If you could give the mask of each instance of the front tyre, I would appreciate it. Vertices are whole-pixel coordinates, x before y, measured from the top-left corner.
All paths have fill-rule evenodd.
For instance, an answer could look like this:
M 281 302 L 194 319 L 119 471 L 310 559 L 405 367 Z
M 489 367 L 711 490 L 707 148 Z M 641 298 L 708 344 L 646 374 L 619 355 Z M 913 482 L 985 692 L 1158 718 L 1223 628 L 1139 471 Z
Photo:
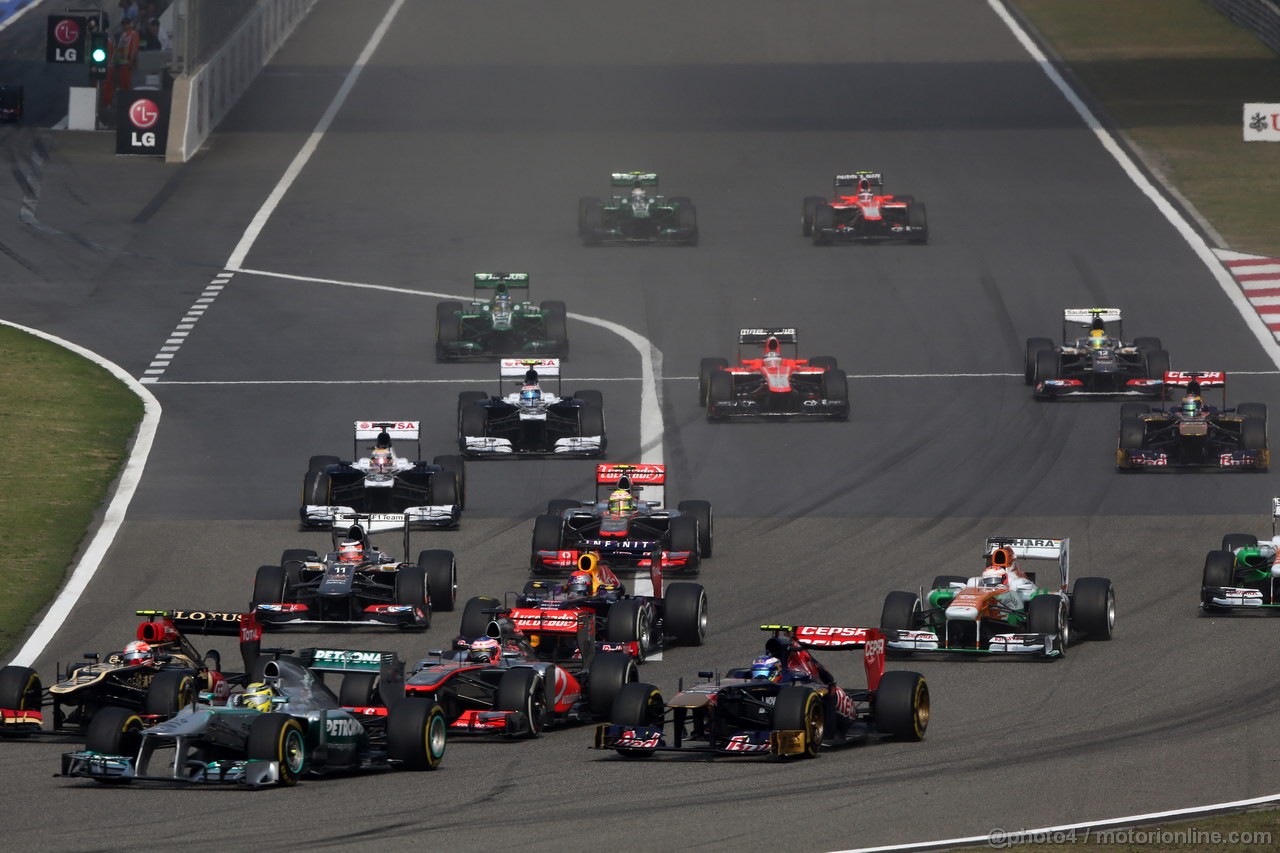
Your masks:
M 398 762 L 403 769 L 429 771 L 438 769 L 444 755 L 447 738 L 447 722 L 442 708 L 431 701 L 410 697 L 399 701 L 388 713 L 387 726 L 387 753 L 390 760 Z
M 920 673 L 896 670 L 884 673 L 874 696 L 875 725 L 878 732 L 904 740 L 917 741 L 923 740 L 930 716 L 930 699 L 926 681 Z
M 247 759 L 277 762 L 279 769 L 277 784 L 283 787 L 295 786 L 303 773 L 306 761 L 305 737 L 300 723 L 289 715 L 280 713 L 266 713 L 251 722 L 247 744 Z
M 821 747 L 825 726 L 825 712 L 821 695 L 813 688 L 801 686 L 786 686 L 779 691 L 775 703 L 772 727 L 775 731 L 802 731 L 804 735 L 803 751 L 799 754 L 803 758 L 816 758 Z

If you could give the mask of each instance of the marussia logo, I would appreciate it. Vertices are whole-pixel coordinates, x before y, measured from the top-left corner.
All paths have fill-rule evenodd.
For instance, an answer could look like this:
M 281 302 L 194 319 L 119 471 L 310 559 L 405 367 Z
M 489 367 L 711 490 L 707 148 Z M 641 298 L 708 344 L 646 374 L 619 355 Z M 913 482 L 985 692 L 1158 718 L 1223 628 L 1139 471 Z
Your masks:
M 129 108 L 129 118 L 134 127 L 140 130 L 147 130 L 151 128 L 158 122 L 160 115 L 160 110 L 154 102 L 144 98 L 136 101 Z
M 75 20 L 69 19 L 62 19 L 55 25 L 54 32 L 55 38 L 60 44 L 67 45 L 72 45 L 78 40 L 80 33 L 80 29 Z

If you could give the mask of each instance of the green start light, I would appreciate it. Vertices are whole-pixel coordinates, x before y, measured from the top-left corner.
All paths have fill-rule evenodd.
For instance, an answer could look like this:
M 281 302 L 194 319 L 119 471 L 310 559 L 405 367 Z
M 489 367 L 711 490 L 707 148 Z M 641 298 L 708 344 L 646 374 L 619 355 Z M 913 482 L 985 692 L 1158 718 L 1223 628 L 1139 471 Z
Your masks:
M 106 50 L 101 47 L 95 47 L 90 55 L 93 62 L 101 63 L 106 61 Z

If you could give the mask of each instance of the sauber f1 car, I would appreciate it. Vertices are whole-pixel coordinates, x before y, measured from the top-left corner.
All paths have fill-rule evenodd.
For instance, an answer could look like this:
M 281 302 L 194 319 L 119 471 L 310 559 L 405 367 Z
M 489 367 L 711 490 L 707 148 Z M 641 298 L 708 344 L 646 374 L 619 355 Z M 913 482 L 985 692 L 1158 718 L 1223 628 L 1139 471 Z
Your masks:
M 222 673 L 220 656 L 215 650 L 201 656 L 182 629 L 203 633 L 241 632 L 241 651 L 248 662 L 256 656 L 261 632 L 251 616 L 235 614 L 234 622 L 211 628 L 208 614 L 183 611 L 139 610 L 136 615 L 146 617 L 137 626 L 134 643 L 105 657 L 93 652 L 85 655 L 85 661 L 60 667 L 55 683 L 45 690 L 34 668 L 12 665 L 0 668 L 0 737 L 19 737 L 43 733 L 48 708 L 52 732 L 83 734 L 100 710 L 111 705 L 128 708 L 147 725 L 171 717 L 198 692 L 203 692 L 210 703 L 225 703 L 233 681 L 243 681 L 243 677 Z
M 701 360 L 699 378 L 699 399 L 711 419 L 738 417 L 797 417 L 804 416 L 847 419 L 849 414 L 848 382 L 845 372 L 839 369 L 835 357 L 824 356 L 802 359 L 798 358 L 798 336 L 795 328 L 766 328 L 762 329 L 740 329 L 738 339 L 738 364 L 731 367 L 724 358 L 705 358 Z M 743 347 L 761 347 L 749 356 L 744 354 Z
M 931 713 L 928 688 L 922 674 L 904 671 L 885 672 L 885 635 L 873 628 L 767 625 L 760 627 L 775 634 L 766 644 L 767 656 L 780 666 L 760 666 L 761 658 L 750 668 L 730 670 L 724 679 L 711 672 L 699 672 L 702 681 L 680 689 L 668 702 L 652 684 L 640 683 L 624 686 L 614 701 L 610 722 L 596 728 L 594 748 L 612 749 L 625 758 L 648 758 L 660 751 L 699 752 L 733 756 L 756 755 L 816 757 L 821 747 L 863 742 L 878 734 L 917 742 L 924 737 Z M 866 689 L 839 688 L 825 668 L 818 664 L 808 649 L 839 650 L 863 648 L 867 685 Z
M 595 390 L 579 390 L 571 397 L 563 396 L 559 359 L 501 359 L 499 370 L 499 395 L 491 397 L 482 392 L 461 392 L 458 402 L 458 440 L 462 453 L 469 457 L 499 458 L 518 456 L 594 457 L 602 455 L 607 447 L 602 393 Z M 541 389 L 540 380 L 548 377 L 556 378 L 557 394 L 551 394 Z M 503 395 L 503 381 L 512 379 L 524 382 L 516 391 Z
M 354 461 L 344 461 L 335 456 L 311 456 L 302 486 L 301 522 L 304 527 L 330 527 L 344 516 L 354 513 L 371 514 L 369 530 L 379 530 L 399 527 L 408 522 L 421 526 L 447 528 L 456 527 L 465 501 L 465 466 L 461 457 L 452 455 L 438 456 L 430 463 L 411 460 L 396 453 L 391 441 L 402 439 L 417 442 L 417 456 L 421 457 L 420 422 L 363 420 L 354 422 Z M 361 442 L 373 441 L 367 456 L 360 457 Z
M 89 726 L 85 749 L 62 756 L 62 775 L 118 784 L 139 781 L 198 784 L 237 784 L 251 787 L 295 785 L 303 775 L 353 772 L 375 768 L 433 770 L 440 765 L 448 732 L 442 708 L 432 702 L 404 695 L 403 664 L 392 653 L 313 649 L 296 658 L 279 654 L 257 666 L 262 678 L 254 698 L 262 698 L 262 707 L 249 704 L 249 693 L 234 693 L 224 707 L 193 703 L 167 721 L 145 729 L 138 715 L 126 708 L 104 708 Z M 326 685 L 322 672 L 343 675 L 337 694 Z
M 1026 341 L 1024 372 L 1025 383 L 1032 386 L 1036 400 L 1072 396 L 1125 395 L 1159 395 L 1164 374 L 1169 370 L 1169 355 L 1157 337 L 1141 337 L 1128 344 L 1124 342 L 1121 310 L 1114 308 L 1064 309 L 1063 326 L 1063 344 L 1057 347 L 1049 338 L 1031 338 Z
M 1142 403 L 1122 403 L 1116 460 L 1117 469 L 1124 470 L 1165 469 L 1179 467 L 1266 471 L 1269 466 L 1266 405 L 1262 403 L 1240 403 L 1234 408 L 1227 408 L 1225 372 L 1171 372 L 1164 373 L 1160 407 L 1154 408 Z M 1218 406 L 1207 404 L 1200 394 L 1210 388 L 1221 389 Z M 1170 390 L 1185 386 L 1186 392 L 1180 401 L 1172 400 Z
M 606 719 L 618 690 L 638 679 L 637 660 L 623 649 L 625 645 L 597 640 L 595 618 L 587 611 L 535 617 L 519 608 L 504 608 L 495 598 L 475 597 L 466 604 L 460 634 L 450 652 L 438 651 L 416 665 L 406 682 L 407 695 L 427 698 L 443 706 L 453 734 L 496 734 L 511 737 L 536 737 L 544 728 L 576 722 Z
M 876 192 L 883 189 L 883 176 L 875 171 L 859 171 L 849 174 L 836 175 L 833 180 L 835 189 L 832 200 L 814 196 L 804 198 L 802 205 L 802 235 L 812 238 L 814 245 L 827 245 L 833 242 L 869 242 L 891 240 L 907 240 L 912 243 L 922 244 L 928 241 L 927 215 L 925 205 L 908 195 L 884 195 Z
M 258 567 L 250 607 L 262 624 L 270 626 L 301 625 L 322 626 L 383 625 L 411 629 L 429 628 L 433 612 L 453 611 L 456 598 L 457 566 L 452 550 L 421 550 L 416 562 L 411 562 L 411 524 L 404 524 L 404 560 L 399 560 L 371 545 L 365 527 L 371 517 L 355 514 L 348 517 L 357 523 L 346 529 L 332 531 L 332 549 L 321 555 L 310 549 L 286 549 L 279 564 Z
M 984 572 L 973 577 L 943 575 L 936 578 L 927 594 L 901 591 L 890 592 L 883 605 L 881 621 L 890 649 L 912 652 L 1037 655 L 1046 658 L 1062 658 L 1068 644 L 1085 636 L 1098 640 L 1110 640 L 1115 622 L 1115 596 L 1110 580 L 1096 577 L 1079 578 L 1070 592 L 1069 539 L 992 537 L 986 540 Z M 1022 570 L 1017 560 L 1048 560 L 1057 563 L 1058 583 L 1046 588 L 1037 587 L 1035 573 Z
M 1235 533 L 1224 535 L 1220 550 L 1208 552 L 1205 559 L 1201 595 L 1201 609 L 1204 614 L 1247 611 L 1260 612 L 1280 612 L 1280 567 L 1276 559 L 1280 543 L 1280 496 L 1272 499 L 1272 533 L 1270 538 L 1262 540 L 1251 534 Z
M 697 573 L 701 559 L 711 556 L 713 540 L 711 503 L 699 500 L 680 501 L 675 510 L 664 509 L 666 466 L 653 464 L 602 464 L 596 465 L 596 499 L 589 501 L 557 499 L 548 503 L 547 513 L 536 517 L 533 535 L 531 569 L 536 574 L 573 570 L 579 555 L 567 552 L 597 551 L 616 570 L 629 571 L 650 568 L 656 559 L 662 572 Z M 656 496 L 648 494 L 660 488 Z
M 578 233 L 586 246 L 609 243 L 640 243 L 647 244 L 696 245 L 699 237 L 696 210 L 690 198 L 650 195 L 648 190 L 658 186 L 658 174 L 651 172 L 633 172 L 611 174 L 611 187 L 629 189 L 628 195 L 615 195 L 607 202 L 594 197 L 583 197 L 578 201 Z
M 508 356 L 512 357 L 547 356 L 567 358 L 569 345 L 566 326 L 566 309 L 563 301 L 545 301 L 538 305 L 517 299 L 517 291 L 527 296 L 529 285 L 529 273 L 477 273 L 474 278 L 475 297 L 468 306 L 451 300 L 437 304 L 436 343 L 437 359 L 441 361 L 477 360 Z

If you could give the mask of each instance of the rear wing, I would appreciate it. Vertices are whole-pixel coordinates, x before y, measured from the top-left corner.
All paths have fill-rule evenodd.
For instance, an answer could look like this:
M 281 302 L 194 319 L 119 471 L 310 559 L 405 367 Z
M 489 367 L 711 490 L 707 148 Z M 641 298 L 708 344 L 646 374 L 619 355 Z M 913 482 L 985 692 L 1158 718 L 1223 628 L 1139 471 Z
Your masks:
M 798 344 L 798 332 L 795 328 L 750 328 L 739 330 L 738 341 L 740 345 L 753 344 L 764 344 L 771 338 L 776 338 L 781 344 Z
M 299 657 L 306 668 L 326 672 L 379 672 L 385 662 L 398 660 L 396 652 L 309 648 L 300 650 Z
M 822 626 L 805 626 L 769 624 L 760 626 L 760 630 L 773 632 L 774 637 L 788 637 L 794 646 L 809 649 L 834 650 L 855 650 L 860 648 L 864 650 L 864 662 L 869 690 L 875 691 L 884 673 L 886 637 L 879 629 L 866 627 Z
M 1122 318 L 1122 311 L 1117 308 L 1084 308 L 1080 309 L 1064 309 L 1063 316 L 1065 322 L 1091 323 L 1095 318 L 1103 322 L 1119 322 Z
M 414 459 L 421 459 L 420 421 L 400 420 L 358 420 L 354 422 L 353 459 L 362 456 L 360 446 L 361 442 L 373 441 L 377 446 L 386 446 L 396 440 L 414 441 L 417 446 L 417 454 Z
M 173 610 L 169 611 L 137 611 L 138 615 L 146 615 L 167 613 L 167 617 L 179 631 L 186 633 L 238 636 L 240 650 L 244 672 L 251 672 L 261 651 L 262 627 L 253 612 L 243 613 L 206 610 Z
M 1069 345 L 1073 341 L 1081 337 L 1080 330 L 1096 328 L 1099 324 L 1108 336 L 1124 340 L 1124 334 L 1121 309 L 1098 307 L 1096 308 L 1084 308 L 1064 309 L 1062 329 L 1063 343 Z
M 1069 539 L 994 537 L 988 537 L 983 552 L 984 557 L 990 556 L 998 547 L 1009 547 L 1016 558 L 1030 560 L 1053 560 L 1058 563 L 1062 587 L 1064 591 L 1069 585 Z
M 622 477 L 626 477 L 631 484 L 644 486 L 653 485 L 665 485 L 666 473 L 666 465 L 648 463 L 636 464 L 601 463 L 596 466 L 596 484 L 601 485 L 616 485 Z
M 1163 378 L 1164 385 L 1168 387 L 1181 387 L 1188 386 L 1193 383 L 1198 384 L 1200 388 L 1213 387 L 1225 387 L 1226 381 L 1226 373 L 1221 371 L 1167 371 Z
M 338 505 L 332 506 L 307 504 L 302 509 L 303 526 L 311 528 L 327 528 L 333 531 L 342 531 L 358 524 L 369 534 L 402 529 L 406 531 L 406 543 L 408 531 L 413 528 L 456 528 L 460 515 L 461 507 L 455 504 L 427 505 L 406 507 L 402 513 L 360 513 L 354 507 Z
M 611 174 L 611 187 L 632 187 L 636 186 L 653 187 L 658 186 L 658 173 L 652 172 L 631 171 L 633 172 L 616 172 Z
M 500 378 L 504 379 L 517 378 L 523 379 L 529 370 L 536 370 L 539 379 L 549 377 L 560 377 L 561 373 L 560 358 L 534 359 L 503 358 L 500 362 Z
M 475 291 L 488 290 L 501 290 L 504 285 L 507 291 L 520 289 L 529 290 L 529 273 L 498 273 L 476 273 L 474 277 L 474 287 Z
M 884 183 L 882 172 L 861 170 L 851 173 L 834 175 L 833 183 L 835 187 L 857 187 L 865 180 L 870 187 L 883 188 Z

